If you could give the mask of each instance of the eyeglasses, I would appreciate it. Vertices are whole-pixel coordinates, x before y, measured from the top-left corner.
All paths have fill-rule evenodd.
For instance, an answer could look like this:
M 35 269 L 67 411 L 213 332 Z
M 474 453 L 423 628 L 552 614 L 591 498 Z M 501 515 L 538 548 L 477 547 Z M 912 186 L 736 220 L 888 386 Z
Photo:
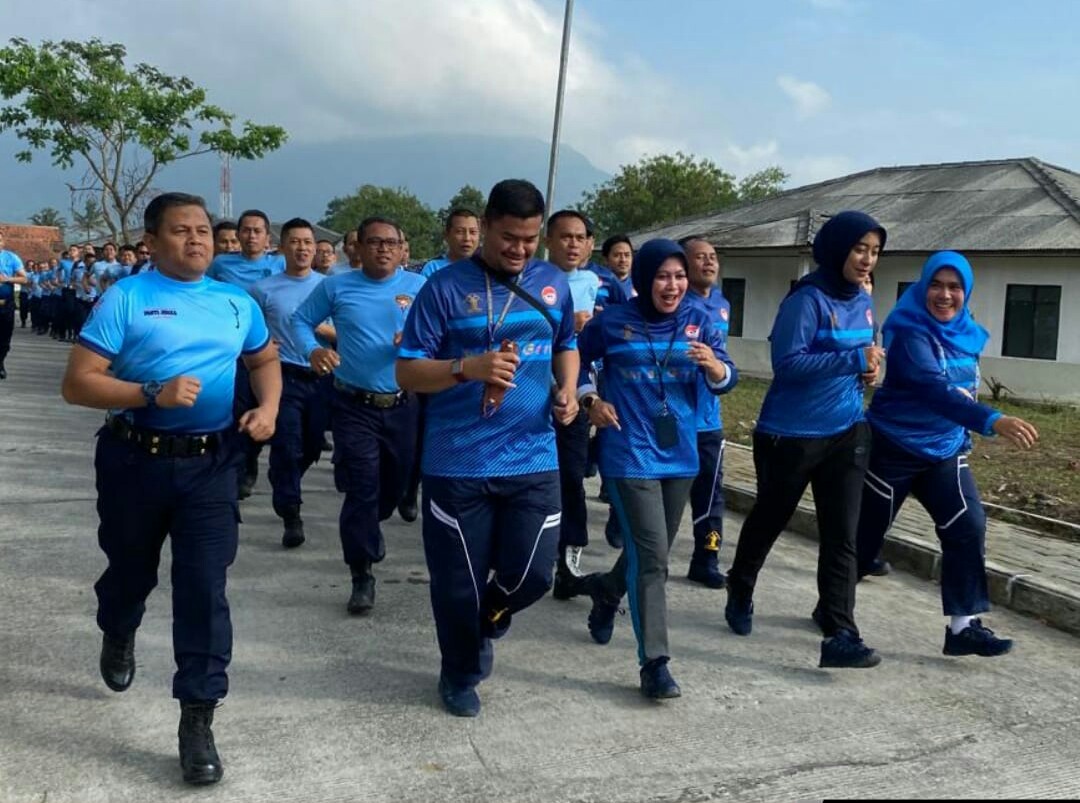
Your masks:
M 141 249 L 136 252 L 138 256 L 149 256 L 150 253 L 149 250 L 143 249 Z
M 367 247 L 378 249 L 383 247 L 390 248 L 394 248 L 398 247 L 402 244 L 402 240 L 394 238 L 387 238 L 371 237 L 369 238 L 365 238 L 364 243 Z

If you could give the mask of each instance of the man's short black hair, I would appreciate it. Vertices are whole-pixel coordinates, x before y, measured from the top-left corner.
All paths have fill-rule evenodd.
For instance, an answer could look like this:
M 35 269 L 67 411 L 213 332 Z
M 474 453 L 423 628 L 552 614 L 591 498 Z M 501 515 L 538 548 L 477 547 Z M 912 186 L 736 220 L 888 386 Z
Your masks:
M 213 226 L 213 234 L 215 239 L 221 231 L 238 231 L 238 225 L 232 221 L 226 220 L 222 220 Z
M 257 209 L 248 209 L 240 214 L 237 220 L 237 226 L 241 225 L 244 219 L 248 217 L 258 217 L 263 220 L 268 232 L 270 231 L 270 221 L 265 212 Z
M 311 230 L 314 236 L 314 228 L 312 224 L 305 219 L 299 217 L 295 217 L 282 224 L 280 231 L 280 242 L 284 243 L 289 232 L 295 229 L 307 229 Z
M 537 187 L 527 180 L 517 179 L 507 179 L 497 183 L 490 191 L 484 214 L 484 219 L 490 222 L 507 216 L 524 219 L 544 216 L 546 208 L 543 196 Z
M 444 230 L 448 232 L 450 231 L 454 219 L 460 217 L 471 217 L 475 219 L 479 222 L 479 214 L 471 209 L 463 206 L 459 206 L 451 209 L 447 215 L 445 222 Z
M 102 248 L 109 247 L 107 246 L 111 246 L 116 250 L 117 250 L 117 246 L 115 242 L 114 242 L 110 240 L 103 243 Z
M 357 232 L 358 242 L 363 243 L 364 236 L 366 228 L 372 225 L 381 224 L 392 226 L 398 234 L 399 239 L 404 239 L 403 233 L 399 224 L 393 219 L 383 216 L 369 216 L 361 221 L 357 228 Z
M 583 213 L 577 210 L 569 209 L 564 209 L 556 212 L 549 217 L 547 223 L 547 233 L 550 233 L 553 227 L 559 220 L 567 218 L 575 218 L 581 221 L 585 228 L 587 237 L 592 237 L 594 233 L 593 227 L 589 218 Z
M 621 234 L 615 234 L 607 238 L 602 245 L 601 250 L 602 256 L 607 257 L 616 244 L 624 243 L 631 247 L 632 252 L 633 248 L 631 241 L 627 235 Z
M 136 250 L 135 246 L 129 243 L 125 243 L 119 247 L 119 252 L 124 253 L 122 252 L 127 252 L 136 253 Z
M 689 235 L 678 240 L 678 244 L 685 249 L 690 244 L 699 241 L 707 243 L 705 244 L 710 244 L 705 237 L 698 235 Z
M 325 238 L 321 238 L 316 240 L 316 245 L 323 244 L 329 244 L 332 248 L 336 245 L 330 240 Z M 283 229 L 283 235 L 284 233 L 284 227 Z
M 203 197 L 187 193 L 171 192 L 156 196 L 147 206 L 144 215 L 144 230 L 151 234 L 157 234 L 165 213 L 168 209 L 186 206 L 198 206 L 210 219 Z

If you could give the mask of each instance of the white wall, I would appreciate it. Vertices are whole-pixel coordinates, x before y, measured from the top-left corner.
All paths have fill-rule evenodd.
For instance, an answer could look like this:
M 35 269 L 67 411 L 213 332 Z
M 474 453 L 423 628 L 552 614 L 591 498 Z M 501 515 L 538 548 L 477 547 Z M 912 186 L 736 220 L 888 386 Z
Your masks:
M 1080 304 L 1080 258 L 1037 256 L 1013 256 L 975 255 L 970 258 L 976 275 L 976 287 L 971 304 L 975 316 L 992 334 L 981 361 L 984 376 L 995 376 L 1011 388 L 1014 395 L 1030 398 L 1051 398 L 1080 402 L 1080 315 L 1070 315 Z M 767 339 L 778 305 L 788 291 L 791 280 L 799 277 L 803 258 L 793 252 L 788 255 L 725 255 L 720 259 L 723 278 L 746 278 L 743 338 L 730 338 L 730 353 L 743 372 L 766 376 L 771 374 Z M 1056 361 L 1010 358 L 1001 357 L 1006 288 L 1009 283 L 1056 285 L 1063 287 Z M 881 324 L 895 303 L 899 281 L 917 281 L 925 256 L 885 255 L 875 271 L 875 317 Z

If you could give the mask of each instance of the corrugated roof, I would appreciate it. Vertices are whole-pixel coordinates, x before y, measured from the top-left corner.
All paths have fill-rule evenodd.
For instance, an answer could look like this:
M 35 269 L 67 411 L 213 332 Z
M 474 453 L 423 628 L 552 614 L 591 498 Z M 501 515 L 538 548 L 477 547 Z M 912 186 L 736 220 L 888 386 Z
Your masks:
M 859 209 L 876 217 L 888 230 L 888 248 L 892 251 L 932 251 L 947 248 L 969 251 L 1080 251 L 1080 174 L 1030 158 L 1006 160 L 878 168 L 794 189 L 757 203 L 675 222 L 630 235 L 635 245 L 658 236 L 676 239 L 690 235 L 704 236 L 720 248 L 800 248 L 808 246 L 822 223 L 832 214 L 847 209 Z

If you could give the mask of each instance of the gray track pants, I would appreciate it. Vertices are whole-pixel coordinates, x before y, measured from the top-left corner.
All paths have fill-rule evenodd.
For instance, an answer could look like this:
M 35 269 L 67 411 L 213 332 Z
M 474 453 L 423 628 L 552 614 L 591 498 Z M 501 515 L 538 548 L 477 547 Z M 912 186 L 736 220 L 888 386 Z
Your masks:
M 605 591 L 613 598 L 629 593 L 629 606 L 638 647 L 639 664 L 643 664 L 656 658 L 669 656 L 665 584 L 668 573 L 668 553 L 677 533 L 694 478 L 644 479 L 614 479 L 609 481 L 609 492 L 623 535 L 624 549 L 613 568 L 602 579 Z

